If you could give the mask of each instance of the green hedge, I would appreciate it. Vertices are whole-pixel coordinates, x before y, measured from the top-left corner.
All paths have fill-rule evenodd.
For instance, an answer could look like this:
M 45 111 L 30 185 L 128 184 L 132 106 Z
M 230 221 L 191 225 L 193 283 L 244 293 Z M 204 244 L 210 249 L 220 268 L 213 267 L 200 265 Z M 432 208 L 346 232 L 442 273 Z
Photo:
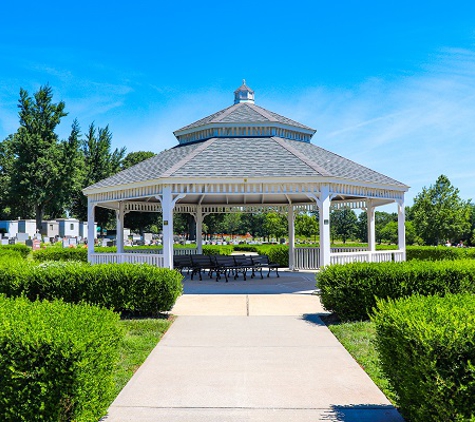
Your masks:
M 286 245 L 263 245 L 259 246 L 257 251 L 259 255 L 267 255 L 270 261 L 278 264 L 282 267 L 289 267 L 289 247 Z
M 53 261 L 76 261 L 87 262 L 87 248 L 71 248 L 49 247 L 49 248 L 33 251 L 33 259 L 38 262 Z
M 31 300 L 42 299 L 52 300 L 61 299 L 70 303 L 78 303 L 82 301 L 92 304 L 100 305 L 117 311 L 144 314 L 155 314 L 165 311 L 169 311 L 182 291 L 182 275 L 176 271 L 143 264 L 110 264 L 90 265 L 85 263 L 70 261 L 72 262 L 47 262 L 39 264 L 21 262 L 4 264 L 0 263 L 0 292 L 12 297 L 25 296 Z
M 475 292 L 475 260 L 468 260 L 431 262 L 414 260 L 400 263 L 361 263 L 327 266 L 316 275 L 317 281 L 317 286 L 321 291 L 321 300 L 325 309 L 336 312 L 341 319 L 349 321 L 366 320 L 372 309 L 376 304 L 376 298 L 399 298 L 418 293 L 422 295 L 443 295 L 447 293 L 458 293 Z
M 4 251 L 15 251 L 20 254 L 23 258 L 25 258 L 30 254 L 31 250 L 32 249 L 23 244 L 17 244 L 13 245 L 0 245 L 0 254 Z
M 398 396 L 398 404 L 403 415 L 413 422 L 475 421 L 475 294 L 464 295 L 448 295 L 443 298 L 435 296 L 429 297 L 414 296 L 406 299 L 379 303 L 376 313 L 372 318 L 376 325 L 377 335 L 376 343 L 384 371 Z
M 233 246 L 231 245 L 203 245 L 203 254 L 208 255 L 231 255 L 234 250 Z
M 0 419 L 5 422 L 58 421 L 88 422 L 97 420 L 104 415 L 113 398 L 114 390 L 113 370 L 118 357 L 118 347 L 122 334 L 118 324 L 119 316 L 110 311 L 87 305 L 72 305 L 59 302 L 31 302 L 24 298 L 13 300 L 0 297 L 0 381 Z
M 24 259 L 21 253 L 18 251 L 7 249 L 0 249 L 0 259 L 20 259 L 20 260 Z
M 430 246 L 408 246 L 406 249 L 406 256 L 407 260 L 426 260 L 430 261 L 447 260 L 474 259 L 475 257 L 475 248 L 463 248 L 440 246 L 436 247 Z

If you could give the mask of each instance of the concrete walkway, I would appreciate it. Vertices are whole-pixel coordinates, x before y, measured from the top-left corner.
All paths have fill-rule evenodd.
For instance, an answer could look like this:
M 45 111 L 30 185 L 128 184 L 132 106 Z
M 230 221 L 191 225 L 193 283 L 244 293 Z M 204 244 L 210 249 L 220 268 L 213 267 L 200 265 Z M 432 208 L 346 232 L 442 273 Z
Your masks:
M 318 315 L 324 313 L 317 296 L 312 294 L 315 282 L 313 274 L 285 272 L 279 280 L 273 275 L 271 279 L 217 283 L 209 280 L 197 281 L 185 280 L 185 292 L 172 311 L 179 316 L 162 340 L 110 407 L 107 422 L 135 421 L 140 422 L 162 421 L 171 422 L 232 422 L 236 421 L 275 422 L 287 421 L 402 422 L 402 418 L 360 367 L 351 357 L 321 321 Z

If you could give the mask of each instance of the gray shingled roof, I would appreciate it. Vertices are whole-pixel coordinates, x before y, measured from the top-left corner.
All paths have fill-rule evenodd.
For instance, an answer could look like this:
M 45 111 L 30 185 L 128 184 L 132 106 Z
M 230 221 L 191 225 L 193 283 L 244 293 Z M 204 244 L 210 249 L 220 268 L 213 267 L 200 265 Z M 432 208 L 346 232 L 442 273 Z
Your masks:
M 174 132 L 175 133 L 204 126 L 208 124 L 217 123 L 268 123 L 275 122 L 295 127 L 297 128 L 315 131 L 314 129 L 288 118 L 267 110 L 252 103 L 238 103 L 186 126 Z
M 405 184 L 356 163 L 312 144 L 279 138 L 213 138 L 206 141 L 183 145 L 165 151 L 147 160 L 91 186 L 85 190 L 108 187 L 115 187 L 167 177 L 188 179 L 199 178 L 239 177 L 245 178 L 260 177 L 279 177 L 283 179 L 287 177 L 326 177 L 372 184 L 388 185 L 392 187 L 407 188 Z

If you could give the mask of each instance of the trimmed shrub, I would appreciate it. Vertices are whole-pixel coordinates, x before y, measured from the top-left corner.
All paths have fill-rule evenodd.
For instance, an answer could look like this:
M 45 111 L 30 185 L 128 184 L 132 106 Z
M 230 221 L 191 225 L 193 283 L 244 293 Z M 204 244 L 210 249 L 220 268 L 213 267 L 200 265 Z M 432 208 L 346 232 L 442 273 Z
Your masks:
M 0 249 L 0 259 L 20 259 L 20 260 L 24 259 L 22 255 L 19 251 L 8 249 Z
M 31 250 L 32 249 L 23 244 L 17 244 L 13 245 L 0 245 L 0 254 L 4 251 L 15 251 L 19 253 L 23 258 L 25 258 L 30 254 Z
M 259 255 L 267 255 L 270 261 L 278 264 L 282 267 L 289 267 L 289 247 L 286 245 L 263 245 L 258 247 L 258 251 Z
M 406 249 L 406 256 L 407 260 L 425 260 L 429 261 L 448 260 L 473 259 L 475 258 L 475 248 L 461 248 L 441 246 L 436 247 L 430 246 L 408 246 Z
M 206 255 L 231 255 L 235 248 L 231 245 L 203 245 L 203 254 Z
M 59 302 L 31 302 L 24 298 L 8 299 L 0 296 L 0 379 L 0 419 L 5 422 L 34 421 L 65 421 L 85 422 L 96 421 L 103 416 L 114 397 L 114 387 L 113 370 L 118 358 L 118 347 L 122 334 L 118 324 L 119 316 L 110 311 L 87 305 L 72 305 Z
M 0 292 L 12 297 L 25 296 L 31 300 L 42 299 L 52 300 L 61 299 L 70 303 L 78 303 L 82 301 L 92 304 L 100 305 L 121 312 L 128 312 L 148 315 L 170 310 L 178 297 L 182 292 L 182 275 L 176 271 L 143 264 L 109 264 L 91 265 L 79 262 L 51 262 L 35 264 L 22 262 L 4 265 L 0 262 Z
M 317 286 L 321 291 L 321 300 L 325 309 L 336 312 L 341 319 L 347 321 L 365 320 L 369 318 L 369 314 L 376 303 L 376 298 L 399 298 L 418 293 L 422 295 L 444 295 L 448 293 L 460 293 L 475 292 L 475 261 L 470 260 L 429 262 L 415 261 L 396 263 L 392 262 L 384 263 L 358 263 L 342 265 L 334 265 L 323 268 L 316 276 Z
M 398 397 L 398 404 L 403 415 L 414 422 L 475 421 L 475 415 L 475 294 L 448 295 L 443 298 L 435 296 L 427 297 L 415 296 L 395 301 L 380 301 L 372 319 L 375 323 L 377 332 L 376 346 L 379 351 L 382 367 Z
M 253 252 L 258 252 L 258 250 L 259 246 L 257 245 L 242 244 L 240 245 L 234 245 L 234 251 Z
M 53 261 L 78 261 L 87 262 L 87 248 L 69 248 L 51 247 L 44 249 L 38 250 L 33 252 L 33 259 L 38 262 Z

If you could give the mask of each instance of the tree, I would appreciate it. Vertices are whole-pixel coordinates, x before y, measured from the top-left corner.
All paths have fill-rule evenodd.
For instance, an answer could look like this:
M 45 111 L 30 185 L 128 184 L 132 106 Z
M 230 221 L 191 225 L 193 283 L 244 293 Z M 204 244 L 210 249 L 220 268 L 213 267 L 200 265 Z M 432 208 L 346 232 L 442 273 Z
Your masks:
M 295 231 L 296 235 L 301 236 L 308 238 L 315 236 L 319 233 L 319 225 L 317 220 L 313 217 L 307 214 L 298 214 L 295 218 Z
M 440 175 L 435 184 L 427 188 L 424 187 L 421 193 L 416 196 L 412 210 L 414 222 L 417 233 L 427 245 L 438 245 L 442 242 L 443 244 L 447 239 L 454 240 L 459 240 L 460 237 L 469 230 L 470 224 L 470 203 L 461 199 L 459 195 L 459 190 L 453 186 L 445 175 Z
M 116 173 L 121 170 L 121 164 L 126 151 L 125 148 L 117 149 L 111 152 L 112 134 L 109 130 L 108 125 L 104 128 L 96 128 L 93 122 L 89 127 L 85 139 L 81 139 L 81 149 L 84 162 L 84 178 L 82 181 L 82 188 L 89 186 Z M 80 190 L 77 190 L 74 196 L 73 204 L 71 209 L 74 216 L 83 221 L 87 221 L 87 199 Z M 103 228 L 108 227 L 109 222 L 114 228 L 116 224 L 112 222 L 115 218 L 114 212 L 97 206 L 95 213 L 95 218 L 99 226 Z
M 276 238 L 281 238 L 285 237 L 288 233 L 288 226 L 287 215 L 281 214 L 274 212 L 268 212 L 265 216 L 265 218 L 263 227 L 265 235 L 268 239 L 273 236 Z
M 162 225 L 162 214 L 153 212 L 130 212 L 125 215 L 124 222 L 125 227 L 129 228 L 129 229 L 138 231 L 142 234 L 145 232 L 150 232 Z M 128 153 L 120 163 L 120 168 L 123 170 L 127 169 L 145 160 L 155 156 L 154 152 L 140 151 Z M 175 228 L 176 226 L 176 222 L 174 222 Z
M 131 167 L 156 155 L 155 153 L 148 151 L 138 151 L 136 152 L 132 152 L 127 154 L 120 164 L 121 168 L 122 169 L 126 169 Z
M 377 243 L 381 244 L 384 239 L 385 234 L 383 231 L 386 226 L 390 223 L 395 222 L 397 223 L 398 218 L 396 213 L 390 213 L 382 211 L 375 211 L 375 239 Z
M 366 243 L 368 242 L 368 230 L 367 213 L 365 210 L 358 215 L 358 219 L 356 225 L 355 235 L 361 242 Z
M 70 187 L 76 183 L 77 173 L 76 168 L 71 168 L 68 172 L 64 171 L 68 164 L 69 157 L 65 157 L 65 148 L 74 144 L 60 142 L 55 131 L 61 120 L 66 115 L 64 102 L 53 103 L 53 94 L 50 86 L 42 86 L 31 98 L 26 90 L 20 89 L 19 111 L 20 127 L 11 140 L 11 150 L 13 154 L 13 162 L 10 177 L 9 197 L 25 202 L 33 207 L 37 230 L 41 229 L 42 219 L 46 209 L 55 210 L 63 209 L 66 204 L 65 201 L 71 197 L 66 193 Z M 28 207 L 24 211 L 24 215 L 29 212 Z
M 333 210 L 330 215 L 331 221 L 331 228 L 334 235 L 342 239 L 343 243 L 346 243 L 346 240 L 354 236 L 357 226 L 357 217 L 354 211 L 348 207 L 344 207 L 339 209 Z

